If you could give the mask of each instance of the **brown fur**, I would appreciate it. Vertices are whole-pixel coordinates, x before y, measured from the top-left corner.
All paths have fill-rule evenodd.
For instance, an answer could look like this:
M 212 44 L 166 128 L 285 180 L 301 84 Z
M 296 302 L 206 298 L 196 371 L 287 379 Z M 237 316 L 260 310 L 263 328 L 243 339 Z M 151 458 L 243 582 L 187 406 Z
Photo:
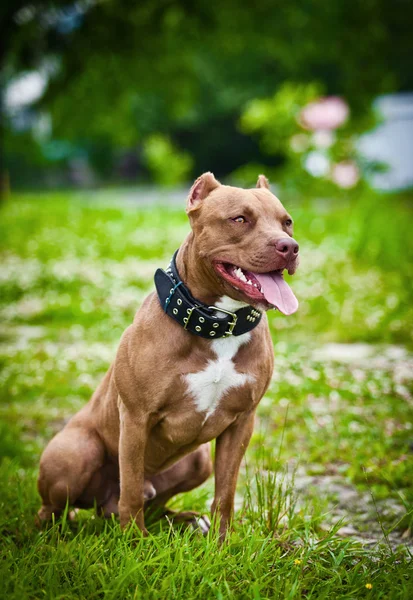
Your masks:
M 199 486 L 212 472 L 209 442 L 216 438 L 215 479 L 215 496 L 211 511 L 219 514 L 221 537 L 225 534 L 232 516 L 235 490 L 239 467 L 252 433 L 256 407 L 269 385 L 273 368 L 273 350 L 266 315 L 251 333 L 250 341 L 240 347 L 233 360 L 237 372 L 249 374 L 255 379 L 227 391 L 210 417 L 204 423 L 204 414 L 197 411 L 183 376 L 203 370 L 213 355 L 211 341 L 191 335 L 163 312 L 156 294 L 151 292 L 122 336 L 115 360 L 90 400 L 49 443 L 41 458 L 38 486 L 43 503 L 38 513 L 41 520 L 51 519 L 52 513 L 59 515 L 67 503 L 76 507 L 90 507 L 96 504 L 105 516 L 119 512 L 122 527 L 133 519 L 145 534 L 144 505 L 163 507 L 174 494 Z M 221 185 L 208 173 L 200 177 L 191 188 L 187 208 L 192 230 L 178 251 L 177 264 L 181 277 L 196 298 L 212 306 L 224 295 L 245 302 L 246 298 L 221 278 L 212 267 L 212 261 L 218 257 L 248 270 L 261 272 L 279 268 L 273 242 L 292 234 L 283 224 L 288 216 L 282 204 L 269 190 L 268 182 L 264 176 L 259 177 L 256 189 L 247 190 Z M 252 226 L 241 234 L 229 218 L 247 214 Z

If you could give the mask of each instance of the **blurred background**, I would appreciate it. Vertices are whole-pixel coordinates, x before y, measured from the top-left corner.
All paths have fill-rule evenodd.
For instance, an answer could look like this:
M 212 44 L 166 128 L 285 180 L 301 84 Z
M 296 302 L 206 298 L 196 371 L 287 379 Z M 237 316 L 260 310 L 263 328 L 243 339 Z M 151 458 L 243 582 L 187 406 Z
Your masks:
M 162 0 L 59 0 L 49 1 L 5 0 L 1 5 L 0 60 L 3 93 L 1 110 L 2 130 L 3 178 L 8 178 L 12 189 L 103 186 L 148 183 L 172 186 L 182 184 L 206 170 L 235 181 L 249 181 L 251 171 L 264 170 L 277 175 L 277 181 L 303 189 L 332 181 L 337 187 L 352 188 L 364 176 L 385 190 L 413 185 L 412 163 L 413 75 L 411 67 L 411 31 L 413 8 L 409 0 L 388 0 L 315 2 L 265 0 L 252 7 L 236 0 L 225 2 Z M 325 96 L 340 96 L 341 104 L 330 104 L 307 121 L 299 116 L 303 107 Z M 387 176 L 376 173 L 390 166 Z
M 385 530 L 392 545 L 411 543 L 413 494 L 412 376 L 413 372 L 413 68 L 413 3 L 408 0 L 303 0 L 247 2 L 199 0 L 3 0 L 0 7 L 1 147 L 0 268 L 0 396 L 0 449 L 4 459 L 0 477 L 7 507 L 1 515 L 18 542 L 22 533 L 13 525 L 16 511 L 27 516 L 28 537 L 37 501 L 35 482 L 39 455 L 46 442 L 90 396 L 115 354 L 119 338 L 147 293 L 153 289 L 153 273 L 158 266 L 165 266 L 189 229 L 183 205 L 191 182 L 204 171 L 211 171 L 224 183 L 254 187 L 259 173 L 268 175 L 273 189 L 293 215 L 302 257 L 301 267 L 290 283 L 301 305 L 297 314 L 287 318 L 274 311 L 268 314 L 277 357 L 274 380 L 259 409 L 257 426 L 249 452 L 250 466 L 273 472 L 292 464 L 296 472 L 295 486 L 306 494 L 315 485 L 307 514 L 320 515 L 320 497 L 325 493 L 331 508 L 313 523 L 349 517 L 352 535 L 379 541 Z M 185 502 L 205 506 L 205 497 L 194 494 Z

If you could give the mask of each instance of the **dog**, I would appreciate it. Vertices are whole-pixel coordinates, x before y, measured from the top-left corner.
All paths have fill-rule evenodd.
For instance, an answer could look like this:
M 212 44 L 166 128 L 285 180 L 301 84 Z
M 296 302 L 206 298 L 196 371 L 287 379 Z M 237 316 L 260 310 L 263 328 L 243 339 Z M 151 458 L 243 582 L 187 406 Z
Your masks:
M 244 189 L 220 184 L 209 171 L 197 179 L 190 190 L 186 209 L 192 229 L 166 270 L 158 269 L 155 275 L 156 290 L 147 297 L 122 336 L 115 360 L 90 400 L 49 443 L 41 456 L 38 489 L 43 502 L 37 516 L 42 521 L 58 518 L 66 506 L 81 508 L 97 507 L 103 516 L 118 515 L 123 528 L 133 521 L 146 536 L 144 511 L 155 510 L 179 520 L 195 523 L 206 533 L 210 525 L 209 520 L 192 513 L 172 513 L 165 508 L 171 497 L 201 485 L 213 472 L 209 442 L 215 439 L 215 490 L 211 513 L 217 520 L 220 540 L 224 539 L 233 517 L 235 492 L 239 468 L 253 431 L 255 410 L 269 385 L 273 371 L 273 347 L 265 311 L 274 307 L 287 316 L 297 310 L 298 301 L 283 277 L 284 270 L 294 274 L 299 262 L 299 247 L 293 236 L 293 219 L 270 190 L 268 180 L 260 174 L 256 188 Z

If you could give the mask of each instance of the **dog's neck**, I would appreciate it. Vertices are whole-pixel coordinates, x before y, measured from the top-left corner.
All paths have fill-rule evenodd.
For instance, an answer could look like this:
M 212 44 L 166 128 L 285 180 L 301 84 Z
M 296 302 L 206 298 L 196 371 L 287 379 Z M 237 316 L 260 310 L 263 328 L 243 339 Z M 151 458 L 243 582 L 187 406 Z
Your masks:
M 218 279 L 212 267 L 202 258 L 202 254 L 197 247 L 194 235 L 191 231 L 179 249 L 176 259 L 177 268 L 181 279 L 189 290 L 193 297 L 208 305 L 215 305 L 223 295 L 219 285 Z

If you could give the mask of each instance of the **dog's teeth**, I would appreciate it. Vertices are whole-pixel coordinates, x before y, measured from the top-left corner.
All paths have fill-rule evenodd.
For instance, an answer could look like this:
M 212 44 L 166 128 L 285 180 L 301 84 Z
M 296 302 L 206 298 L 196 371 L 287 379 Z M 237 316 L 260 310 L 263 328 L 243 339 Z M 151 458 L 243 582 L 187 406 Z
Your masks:
M 240 267 L 234 269 L 234 273 L 238 279 L 239 279 L 244 282 L 247 282 L 247 279 L 245 275 Z

